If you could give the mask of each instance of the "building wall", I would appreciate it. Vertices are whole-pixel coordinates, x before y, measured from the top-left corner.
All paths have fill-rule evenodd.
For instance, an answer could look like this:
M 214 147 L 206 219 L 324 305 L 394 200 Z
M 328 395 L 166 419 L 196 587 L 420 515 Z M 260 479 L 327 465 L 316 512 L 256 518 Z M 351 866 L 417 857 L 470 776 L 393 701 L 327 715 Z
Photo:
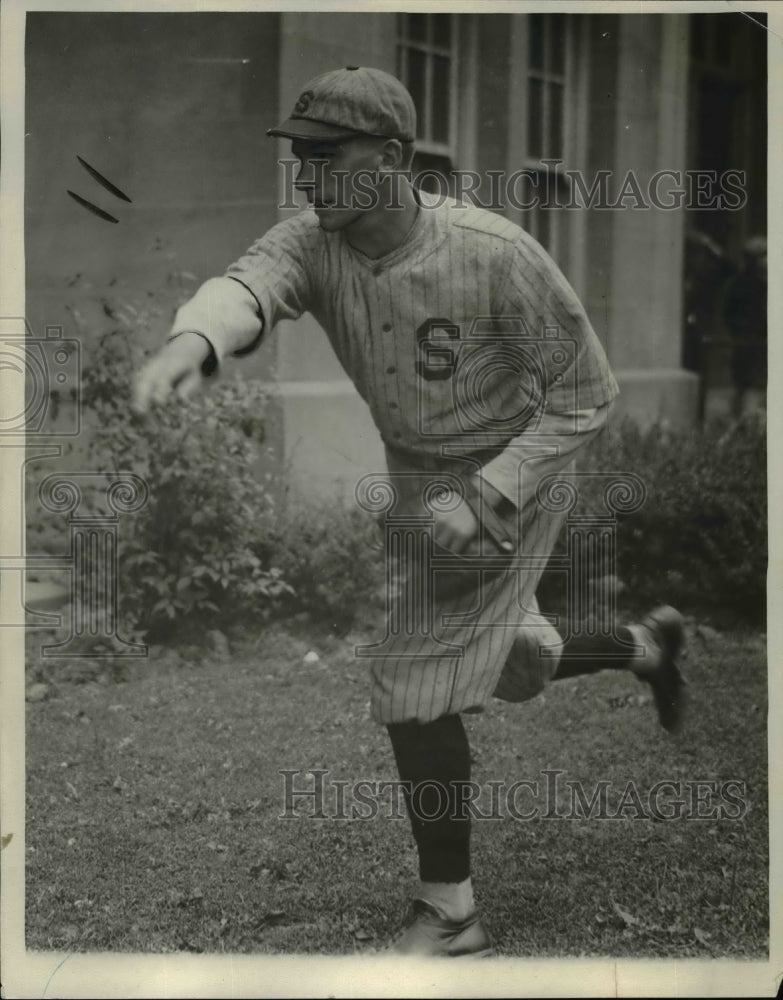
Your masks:
M 220 271 L 287 211 L 278 208 L 281 176 L 277 157 L 291 156 L 288 142 L 267 139 L 265 129 L 288 114 L 305 80 L 341 64 L 373 65 L 396 71 L 396 14 L 365 13 L 199 14 L 36 13 L 28 15 L 26 219 L 28 315 L 34 326 L 62 322 L 71 333 L 63 305 L 76 274 L 100 289 L 113 283 L 136 291 L 164 286 L 168 271 L 187 270 L 199 281 Z M 566 273 L 574 282 L 625 389 L 622 406 L 645 421 L 663 415 L 686 421 L 695 415 L 695 380 L 680 368 L 683 212 L 625 211 L 569 213 Z M 632 169 L 644 184 L 654 170 L 685 168 L 688 47 L 686 15 L 597 15 L 579 18 L 579 112 L 571 126 L 579 132 L 579 167 L 589 176 L 608 168 L 616 180 Z M 267 335 L 260 351 L 235 365 L 246 377 L 263 379 L 275 389 L 268 429 L 276 466 L 298 486 L 349 491 L 356 477 L 382 463 L 382 447 L 366 408 L 345 376 L 323 333 L 309 316 Z M 460 141 L 460 155 L 480 171 L 514 168 L 526 154 L 519 138 L 526 15 L 490 14 L 461 17 L 461 26 L 473 34 L 463 56 L 461 121 L 474 123 L 473 133 Z M 130 195 L 132 205 L 116 201 L 91 180 L 76 161 L 79 153 Z M 117 226 L 98 220 L 66 197 L 66 188 L 78 192 L 117 215 Z M 159 318 L 161 338 L 169 317 Z
M 263 132 L 278 105 L 280 18 L 277 14 L 185 14 L 67 13 L 29 12 L 26 29 L 26 174 L 25 178 L 27 310 L 32 323 L 71 323 L 62 303 L 73 294 L 71 282 L 79 274 L 97 290 L 109 286 L 142 292 L 165 284 L 167 272 L 184 269 L 202 280 L 218 272 L 276 219 L 275 150 Z M 132 205 L 115 199 L 92 180 L 76 161 L 79 154 L 131 197 Z M 66 196 L 69 188 L 118 217 L 116 226 L 93 216 Z M 161 337 L 168 318 L 161 318 Z

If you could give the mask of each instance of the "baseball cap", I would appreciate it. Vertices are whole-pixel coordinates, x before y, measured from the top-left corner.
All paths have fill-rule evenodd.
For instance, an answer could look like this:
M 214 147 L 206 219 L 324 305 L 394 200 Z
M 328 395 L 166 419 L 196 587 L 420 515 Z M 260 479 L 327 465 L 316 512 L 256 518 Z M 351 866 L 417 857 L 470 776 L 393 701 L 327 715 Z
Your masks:
M 308 140 L 325 140 L 347 138 L 362 134 L 382 136 L 405 141 L 414 141 L 416 133 L 416 111 L 411 95 L 399 80 L 387 72 L 375 68 L 350 66 L 320 75 L 305 85 L 289 117 L 277 126 L 267 131 L 266 135 Z

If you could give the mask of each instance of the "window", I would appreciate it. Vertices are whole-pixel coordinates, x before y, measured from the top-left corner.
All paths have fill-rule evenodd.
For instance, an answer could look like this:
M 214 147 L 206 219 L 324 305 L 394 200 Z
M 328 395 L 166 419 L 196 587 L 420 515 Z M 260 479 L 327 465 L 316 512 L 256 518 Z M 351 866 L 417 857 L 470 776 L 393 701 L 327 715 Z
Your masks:
M 564 120 L 566 49 L 565 15 L 545 15 L 535 14 L 529 16 L 528 55 L 528 155 L 535 158 L 562 158 L 564 145 L 563 132 Z
M 748 15 L 732 13 L 690 14 L 690 54 L 688 152 L 688 167 L 693 170 L 713 170 L 720 176 L 728 170 L 746 170 L 749 201 L 739 212 L 720 209 L 700 209 L 692 218 L 691 225 L 716 241 L 724 252 L 737 257 L 745 238 L 766 231 L 766 134 L 765 123 L 766 74 L 764 36 Z
M 531 173 L 530 195 L 526 194 L 526 201 L 531 201 L 534 194 L 544 201 L 549 191 L 552 202 L 568 203 L 568 182 L 563 173 L 569 163 L 547 164 L 551 160 L 566 161 L 568 152 L 566 137 L 568 79 L 573 59 L 568 14 L 530 14 L 527 19 L 527 54 L 526 107 L 527 136 L 524 165 Z M 565 223 L 562 210 L 557 208 L 543 208 L 538 205 L 525 213 L 523 224 L 557 259 L 562 250 Z
M 456 164 L 457 128 L 457 108 L 456 103 L 458 30 L 456 16 L 448 14 L 419 14 L 406 13 L 398 15 L 398 45 L 397 49 L 398 75 L 410 91 L 417 109 L 417 149 L 413 164 L 413 176 L 431 170 L 431 176 L 423 178 L 420 186 L 426 190 L 442 192 L 444 187 L 433 174 L 447 178 L 449 190 L 453 192 L 453 179 L 450 175 Z
M 741 54 L 738 50 L 737 39 L 739 35 L 735 16 L 718 14 L 691 15 L 690 47 L 692 60 L 702 68 L 720 76 L 736 75 L 741 63 Z

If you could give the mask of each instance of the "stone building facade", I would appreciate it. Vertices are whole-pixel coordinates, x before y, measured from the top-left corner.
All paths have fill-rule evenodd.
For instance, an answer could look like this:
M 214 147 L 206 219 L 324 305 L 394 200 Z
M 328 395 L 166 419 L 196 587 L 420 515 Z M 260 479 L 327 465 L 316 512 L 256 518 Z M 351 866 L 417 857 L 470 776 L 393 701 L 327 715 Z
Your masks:
M 749 235 L 766 233 L 766 39 L 764 29 L 743 14 L 381 13 L 37 13 L 28 13 L 26 33 L 26 256 L 27 316 L 33 327 L 62 320 L 63 289 L 79 274 L 97 288 L 118 281 L 140 288 L 160 280 L 161 247 L 199 281 L 219 272 L 286 212 L 280 158 L 290 157 L 289 144 L 265 138 L 265 129 L 289 112 L 304 81 L 327 69 L 349 64 L 372 65 L 400 74 L 416 97 L 420 118 L 417 171 L 475 171 L 482 179 L 478 200 L 492 203 L 491 170 L 525 178 L 495 206 L 543 241 L 579 293 L 619 378 L 624 411 L 647 423 L 659 417 L 685 423 L 696 418 L 698 376 L 683 366 L 683 259 L 688 230 L 703 230 L 734 258 Z M 344 490 L 381 461 L 380 438 L 316 322 L 308 317 L 282 326 L 243 366 L 243 374 L 273 384 L 269 438 L 290 481 Z M 95 220 L 65 195 L 66 189 L 86 191 L 77 153 L 133 196 L 117 226 Z M 535 183 L 560 207 L 524 207 Z

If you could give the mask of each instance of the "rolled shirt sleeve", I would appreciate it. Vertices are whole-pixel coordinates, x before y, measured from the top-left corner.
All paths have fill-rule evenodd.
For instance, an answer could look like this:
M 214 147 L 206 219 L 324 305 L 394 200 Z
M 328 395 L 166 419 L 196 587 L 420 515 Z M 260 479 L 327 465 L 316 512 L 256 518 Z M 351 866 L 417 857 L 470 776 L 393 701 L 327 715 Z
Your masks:
M 241 284 L 227 277 L 216 277 L 208 280 L 199 288 L 195 295 L 178 310 L 170 334 L 170 339 L 188 331 L 199 333 L 206 338 L 211 345 L 219 362 L 228 355 L 247 353 L 257 345 L 263 332 L 263 321 L 258 310 L 258 304 L 250 291 Z
M 571 413 L 544 413 L 536 429 L 516 437 L 500 455 L 481 469 L 480 478 L 519 509 L 523 509 L 535 499 L 542 469 L 549 473 L 559 466 L 564 469 L 577 451 L 603 428 L 615 404 L 611 401 L 600 406 Z

